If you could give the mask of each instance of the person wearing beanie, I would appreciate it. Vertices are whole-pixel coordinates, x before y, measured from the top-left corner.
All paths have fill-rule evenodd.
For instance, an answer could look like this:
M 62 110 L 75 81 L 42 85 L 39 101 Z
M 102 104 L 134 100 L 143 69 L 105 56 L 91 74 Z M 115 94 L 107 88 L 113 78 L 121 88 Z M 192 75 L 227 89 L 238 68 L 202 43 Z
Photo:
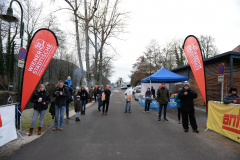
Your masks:
M 69 85 L 68 86 L 68 82 L 65 81 L 64 84 L 66 88 L 68 88 L 69 94 L 67 98 L 66 99 L 66 115 L 67 119 L 71 119 L 69 117 L 69 104 L 73 101 L 72 96 L 73 89 L 71 87 L 68 87 Z
M 98 89 L 98 85 L 95 85 L 94 90 L 94 95 L 95 103 L 97 100 L 97 95 Z
M 198 128 L 197 125 L 195 115 L 194 103 L 193 99 L 197 98 L 198 95 L 194 91 L 190 89 L 189 84 L 184 84 L 184 86 L 182 90 L 178 92 L 178 97 L 181 101 L 181 105 L 182 119 L 182 124 L 185 132 L 187 132 L 189 131 L 188 118 L 189 116 L 191 126 L 193 130 L 193 132 L 198 133 L 200 132 L 196 129 Z
M 131 105 L 132 95 L 133 91 L 131 86 L 130 88 L 130 85 L 127 85 L 127 91 L 126 89 L 125 94 L 126 104 L 124 113 L 127 113 L 127 109 L 129 106 L 129 113 L 131 113 Z
M 77 94 L 76 100 L 74 104 L 74 106 L 76 114 L 76 121 L 80 121 L 80 118 L 79 118 L 82 108 L 82 104 L 80 100 L 80 96 L 78 95 Z
M 175 102 L 177 102 L 178 116 L 178 124 L 181 124 L 180 118 L 182 117 L 180 117 L 181 113 L 181 101 L 178 97 L 178 94 L 177 94 L 175 97 Z M 178 91 L 178 93 L 179 93 L 182 89 L 183 88 L 179 88 Z
M 64 81 L 67 82 L 68 82 L 68 87 L 71 87 L 72 83 L 71 78 L 69 75 L 68 78 Z
M 159 116 L 158 121 L 161 121 L 161 115 L 163 106 L 164 108 L 164 120 L 167 121 L 169 120 L 166 117 L 166 115 L 167 105 L 170 104 L 170 100 L 169 91 L 166 87 L 165 83 L 162 83 L 161 88 L 158 89 L 157 94 L 157 104 L 159 104 Z

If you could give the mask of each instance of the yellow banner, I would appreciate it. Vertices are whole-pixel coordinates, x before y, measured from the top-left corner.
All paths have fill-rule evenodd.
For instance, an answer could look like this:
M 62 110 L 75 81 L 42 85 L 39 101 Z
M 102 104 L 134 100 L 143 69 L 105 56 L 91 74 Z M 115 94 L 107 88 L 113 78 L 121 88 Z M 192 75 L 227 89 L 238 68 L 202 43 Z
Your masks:
M 222 104 L 214 102 L 209 101 L 208 104 L 208 111 L 207 128 L 208 128 L 217 132 L 236 141 L 240 143 L 240 106 L 236 105 L 232 105 Z

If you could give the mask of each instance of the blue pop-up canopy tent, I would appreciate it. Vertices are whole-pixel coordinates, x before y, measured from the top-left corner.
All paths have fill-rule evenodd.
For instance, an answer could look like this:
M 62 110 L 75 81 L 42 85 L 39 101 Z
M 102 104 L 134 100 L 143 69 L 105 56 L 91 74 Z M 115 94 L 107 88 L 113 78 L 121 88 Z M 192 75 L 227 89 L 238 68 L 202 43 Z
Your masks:
M 141 80 L 141 95 L 145 95 L 145 93 L 148 87 L 149 87 L 148 85 L 149 83 L 151 88 L 151 86 L 156 90 L 158 89 L 158 85 L 163 82 L 167 83 L 169 84 L 166 84 L 170 89 L 170 84 L 172 84 L 171 86 L 175 87 L 174 86 L 174 83 L 177 82 L 188 81 L 189 79 L 189 78 L 175 73 L 168 70 L 164 68 L 162 68 L 155 73 L 148 77 Z M 169 107 L 167 108 L 176 108 L 178 103 L 174 102 L 174 98 L 171 98 L 171 104 L 167 106 Z M 150 104 L 150 109 L 157 109 L 158 107 L 156 100 L 153 99 L 151 105 Z M 143 106 L 144 108 L 145 104 L 145 98 L 139 97 L 139 104 Z
M 163 68 L 159 70 L 155 73 L 148 77 L 141 80 L 141 83 L 159 83 L 163 82 L 170 83 L 177 82 L 188 81 L 189 79 L 188 77 L 180 75 L 170 71 L 165 68 Z

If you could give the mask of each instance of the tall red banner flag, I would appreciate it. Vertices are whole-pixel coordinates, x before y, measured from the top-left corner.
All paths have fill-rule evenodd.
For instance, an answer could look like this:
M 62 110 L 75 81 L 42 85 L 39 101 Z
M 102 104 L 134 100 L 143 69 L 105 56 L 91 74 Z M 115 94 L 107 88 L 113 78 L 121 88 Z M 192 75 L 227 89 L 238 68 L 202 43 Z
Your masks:
M 183 45 L 183 49 L 185 53 L 194 76 L 196 81 L 199 88 L 205 104 L 206 107 L 207 102 L 206 104 L 207 99 L 206 96 L 206 89 L 205 72 L 203 62 L 202 54 L 200 46 L 198 41 L 196 37 L 192 35 L 189 35 L 185 40 Z
M 23 73 L 22 87 L 21 98 L 21 112 L 23 111 L 27 103 L 38 83 L 46 69 L 56 51 L 58 47 L 58 43 L 55 34 L 51 31 L 47 29 L 39 29 L 34 35 L 29 46 L 27 53 L 26 60 Z

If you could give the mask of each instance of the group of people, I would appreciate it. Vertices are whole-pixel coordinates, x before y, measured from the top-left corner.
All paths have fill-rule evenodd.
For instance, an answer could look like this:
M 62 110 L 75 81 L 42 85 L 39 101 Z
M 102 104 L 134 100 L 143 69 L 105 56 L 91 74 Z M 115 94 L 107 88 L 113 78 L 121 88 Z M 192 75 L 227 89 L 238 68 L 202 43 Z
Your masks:
M 102 85 L 101 87 L 96 85 L 94 89 L 91 87 L 89 94 L 83 85 L 74 95 L 74 107 L 76 114 L 76 121 L 80 121 L 80 114 L 85 115 L 86 109 L 86 104 L 89 98 L 90 100 L 95 99 L 95 102 L 98 101 L 98 110 L 101 111 L 101 106 L 102 108 L 102 115 L 107 115 L 108 111 L 109 104 L 111 92 L 109 89 L 109 85 L 107 85 L 105 91 Z M 59 80 L 58 85 L 54 90 L 53 97 L 55 97 L 54 103 L 52 102 L 54 105 L 54 113 L 55 117 L 53 131 L 57 130 L 58 129 L 63 130 L 64 113 L 66 108 L 66 118 L 69 119 L 69 104 L 73 102 L 73 97 L 72 99 L 73 93 L 73 91 L 71 77 L 69 76 L 66 81 L 60 81 Z M 40 116 L 38 131 L 37 135 L 41 135 L 41 132 L 43 124 L 44 117 L 47 111 L 48 107 L 48 106 L 51 102 L 50 94 L 46 91 L 44 83 L 43 85 L 42 83 L 37 91 L 32 95 L 31 102 L 34 103 L 34 108 L 31 125 L 29 130 L 29 134 L 27 135 L 31 136 L 33 132 L 36 120 L 40 114 Z M 59 119 L 59 114 L 60 116 L 60 122 Z
M 184 84 L 184 87 L 179 89 L 179 91 L 175 98 L 176 103 L 177 101 L 179 124 L 180 122 L 180 115 L 182 115 L 182 124 L 185 132 L 189 132 L 189 126 L 188 124 L 189 120 L 194 133 L 195 132 L 198 133 L 196 120 L 195 115 L 194 104 L 193 99 L 197 98 L 198 94 L 191 90 L 188 84 Z M 161 121 L 162 110 L 164 107 L 163 117 L 164 115 L 164 121 L 169 121 L 166 117 L 168 103 L 170 106 L 170 93 L 168 89 L 167 88 L 165 83 L 162 83 L 159 87 L 157 91 L 157 97 L 156 99 L 159 106 L 158 109 L 158 121 Z M 145 108 L 144 113 L 149 112 L 150 104 L 155 97 L 155 90 L 152 88 L 148 88 L 145 94 Z

